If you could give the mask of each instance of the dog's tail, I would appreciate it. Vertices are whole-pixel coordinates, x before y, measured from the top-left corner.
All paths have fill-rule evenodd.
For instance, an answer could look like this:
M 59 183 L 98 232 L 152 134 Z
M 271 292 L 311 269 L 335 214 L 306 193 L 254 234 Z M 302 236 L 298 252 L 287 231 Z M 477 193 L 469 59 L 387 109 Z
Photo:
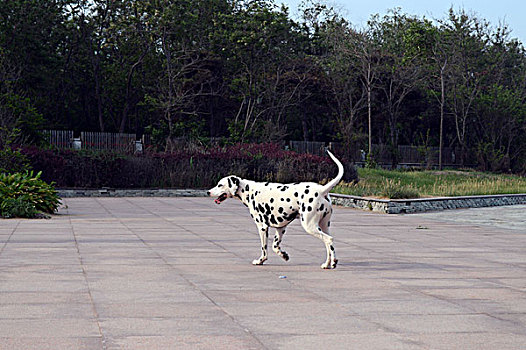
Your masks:
M 326 151 L 330 157 L 336 164 L 338 168 L 338 174 L 334 179 L 329 182 L 323 187 L 323 192 L 322 190 L 323 195 L 327 195 L 333 187 L 335 187 L 341 180 L 343 176 L 344 172 L 344 168 L 341 162 L 328 150 Z

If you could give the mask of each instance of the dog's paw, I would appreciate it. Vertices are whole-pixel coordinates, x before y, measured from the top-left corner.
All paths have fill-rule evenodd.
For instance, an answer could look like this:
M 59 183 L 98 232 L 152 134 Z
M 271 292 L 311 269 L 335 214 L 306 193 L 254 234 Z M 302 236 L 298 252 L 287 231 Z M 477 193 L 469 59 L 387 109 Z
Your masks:
M 336 268 L 338 263 L 338 259 L 334 259 L 331 265 L 332 270 L 333 269 Z
M 289 257 L 288 253 L 284 252 L 282 252 L 282 258 L 286 261 L 288 261 L 290 257 Z
M 263 265 L 263 263 L 267 260 L 265 259 L 256 259 L 252 261 L 252 264 L 255 265 Z
M 327 263 L 325 263 L 321 265 L 321 268 L 324 269 L 329 269 L 332 267 Z

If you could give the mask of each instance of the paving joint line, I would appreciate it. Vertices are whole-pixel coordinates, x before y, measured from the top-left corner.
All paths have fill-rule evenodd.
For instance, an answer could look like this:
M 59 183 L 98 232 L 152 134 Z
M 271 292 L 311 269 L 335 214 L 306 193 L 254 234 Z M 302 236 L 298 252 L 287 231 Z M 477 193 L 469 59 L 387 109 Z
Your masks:
M 106 338 L 103 331 L 100 322 L 100 318 L 92 294 L 86 271 L 81 253 L 79 247 L 76 232 L 75 234 L 75 229 L 71 220 L 71 216 L 69 216 L 69 210 L 67 207 L 66 210 L 68 216 L 68 220 L 75 243 L 75 247 L 77 252 L 80 265 L 86 286 L 88 291 L 88 295 L 90 300 L 91 306 L 92 311 L 96 321 L 100 336 L 102 348 L 103 350 L 107 349 Z

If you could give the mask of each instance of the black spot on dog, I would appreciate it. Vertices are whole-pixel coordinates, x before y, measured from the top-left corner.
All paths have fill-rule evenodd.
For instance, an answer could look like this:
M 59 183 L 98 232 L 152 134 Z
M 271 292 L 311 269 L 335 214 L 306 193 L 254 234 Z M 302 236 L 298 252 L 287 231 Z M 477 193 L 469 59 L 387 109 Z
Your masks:
M 282 198 L 279 200 L 284 201 L 284 198 Z
M 296 197 L 298 197 L 298 192 L 295 192 L 294 195 Z
M 312 211 L 312 207 L 310 206 L 309 205 L 307 209 L 309 212 Z
M 305 191 L 305 194 L 308 194 L 309 192 L 309 190 L 307 188 Z M 308 187 L 308 186 L 307 185 L 307 187 Z
M 265 208 L 260 204 L 258 204 L 258 211 L 263 213 L 265 210 Z
M 281 217 L 278 217 L 277 219 L 280 223 L 284 221 L 285 220 Z
M 324 204 L 322 203 L 319 208 L 319 211 L 323 211 L 324 207 Z
M 272 197 L 270 200 L 270 203 L 273 203 L 274 201 L 274 199 Z
M 232 183 L 230 179 L 231 178 L 227 178 L 228 183 L 228 187 L 231 188 L 232 187 Z
M 237 185 L 239 185 L 240 180 L 238 179 L 240 178 L 235 177 L 231 177 L 233 183 Z
M 282 191 L 286 191 L 288 188 L 288 186 L 282 186 L 284 187 L 280 190 Z
M 309 198 L 309 203 L 312 203 L 314 199 L 315 198 Z
M 275 218 L 274 215 L 271 215 L 270 222 L 275 225 L 279 224 L 278 223 Z
M 316 191 L 314 195 L 316 197 L 318 197 L 318 193 Z
M 283 213 L 284 210 L 283 207 L 279 207 L 278 210 L 278 211 L 280 214 Z
M 249 191 L 249 187 L 248 183 L 245 187 L 245 190 L 248 191 Z
M 287 198 L 286 201 L 289 202 L 292 200 L 289 198 Z
M 266 214 L 269 215 L 271 211 L 271 209 L 268 203 L 265 203 Z
M 328 221 L 327 225 L 329 228 L 331 224 L 330 221 Z
M 265 183 L 264 187 L 265 186 L 269 186 L 269 182 Z
M 331 251 L 334 251 L 335 250 L 333 246 L 331 245 L 330 247 Z

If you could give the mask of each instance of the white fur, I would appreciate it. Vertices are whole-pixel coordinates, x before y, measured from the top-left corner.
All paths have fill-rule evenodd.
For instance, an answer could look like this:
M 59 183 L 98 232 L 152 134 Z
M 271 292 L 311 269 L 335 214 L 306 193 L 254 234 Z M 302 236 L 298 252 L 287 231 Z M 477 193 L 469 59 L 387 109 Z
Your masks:
M 289 259 L 288 254 L 279 247 L 287 225 L 295 219 L 300 218 L 302 226 L 307 232 L 323 241 L 327 251 L 327 260 L 320 266 L 325 269 L 335 268 L 337 264 L 333 243 L 333 239 L 329 232 L 332 209 L 329 193 L 332 188 L 338 184 L 343 175 L 343 165 L 328 151 L 329 155 L 338 166 L 338 176 L 325 185 L 314 183 L 300 183 L 288 184 L 255 182 L 234 176 L 228 176 L 220 180 L 217 186 L 209 190 L 208 194 L 213 197 L 218 197 L 215 202 L 219 204 L 223 199 L 235 197 L 239 199 L 248 207 L 257 227 L 261 242 L 261 256 L 253 261 L 253 265 L 262 265 L 267 259 L 267 251 L 268 231 L 269 227 L 275 228 L 276 232 L 272 247 L 274 251 L 285 260 Z

